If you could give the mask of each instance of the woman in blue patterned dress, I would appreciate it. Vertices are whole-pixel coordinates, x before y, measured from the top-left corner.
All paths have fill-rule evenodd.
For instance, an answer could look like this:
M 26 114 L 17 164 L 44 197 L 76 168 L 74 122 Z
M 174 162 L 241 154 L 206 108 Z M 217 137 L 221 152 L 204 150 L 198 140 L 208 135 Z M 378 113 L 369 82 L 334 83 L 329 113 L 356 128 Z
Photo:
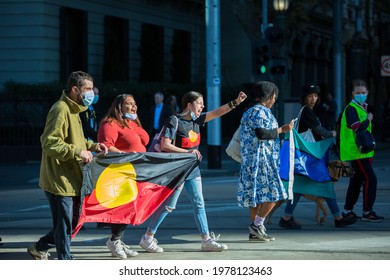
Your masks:
M 279 134 L 288 132 L 293 128 L 292 124 L 286 124 L 280 127 L 271 110 L 277 98 L 279 90 L 276 85 L 270 82 L 263 81 L 254 85 L 252 91 L 256 104 L 247 110 L 243 115 L 241 121 L 241 141 L 240 141 L 242 160 L 240 171 L 237 198 L 239 206 L 249 208 L 250 211 L 249 240 L 265 242 L 275 240 L 275 238 L 267 235 L 264 225 L 264 220 L 272 209 L 277 201 L 286 199 L 287 195 L 279 175 L 280 157 L 279 158 L 280 145 Z

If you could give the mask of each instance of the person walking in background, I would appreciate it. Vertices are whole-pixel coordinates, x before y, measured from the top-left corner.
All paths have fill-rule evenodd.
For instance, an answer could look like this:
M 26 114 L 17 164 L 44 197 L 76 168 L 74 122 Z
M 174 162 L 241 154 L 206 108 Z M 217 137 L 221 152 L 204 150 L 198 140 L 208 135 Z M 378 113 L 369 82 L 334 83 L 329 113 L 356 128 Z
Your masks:
M 143 128 L 137 114 L 138 108 L 132 94 L 121 94 L 116 97 L 113 102 L 106 115 L 102 120 L 98 132 L 98 140 L 106 145 L 111 153 L 112 152 L 127 153 L 146 152 L 146 146 L 149 141 L 149 135 Z M 128 224 L 111 224 L 111 228 L 112 236 L 107 240 L 106 244 L 113 256 L 125 259 L 128 257 L 133 257 L 139 254 L 135 251 L 130 249 L 122 240 L 123 234 Z
M 182 99 L 182 106 L 183 110 L 180 114 L 170 117 L 166 124 L 161 142 L 161 147 L 162 151 L 172 153 L 192 153 L 201 158 L 199 147 L 201 139 L 200 134 L 200 126 L 202 126 L 207 122 L 224 115 L 229 112 L 245 100 L 247 96 L 244 92 L 240 92 L 236 99 L 212 111 L 201 113 L 205 107 L 202 94 L 194 91 L 190 91 L 185 94 Z M 209 232 L 208 224 L 202 188 L 202 180 L 198 165 L 189 175 L 184 184 L 175 191 L 159 208 L 152 216 L 146 232 L 141 238 L 139 245 L 147 251 L 154 253 L 159 253 L 163 252 L 163 248 L 159 247 L 157 239 L 154 236 L 165 217 L 175 209 L 177 201 L 184 187 L 186 190 L 194 210 L 194 218 L 202 239 L 201 244 L 201 251 L 223 251 L 228 249 L 226 245 L 218 243 L 218 238 L 214 234 Z
M 44 191 L 49 203 L 52 216 L 53 228 L 37 242 L 30 245 L 27 250 L 36 260 L 47 260 L 49 255 L 48 251 L 55 243 L 58 260 L 69 260 L 73 259 L 70 252 L 70 248 L 73 224 L 78 223 L 73 219 L 78 219 L 80 207 L 80 194 L 82 183 L 82 164 L 91 162 L 93 157 L 91 151 L 107 153 L 107 147 L 101 143 L 95 143 L 85 138 L 82 128 L 79 113 L 87 109 L 92 103 L 94 97 L 93 88 L 93 79 L 88 73 L 77 71 L 70 74 L 67 85 L 60 98 L 51 108 L 48 114 L 44 130 L 40 138 L 42 150 L 39 185 Z
M 373 166 L 374 151 L 367 153 L 360 152 L 355 141 L 356 133 L 366 130 L 372 133 L 372 126 L 373 114 L 367 111 L 368 104 L 365 102 L 369 93 L 366 82 L 360 80 L 355 80 L 352 85 L 352 100 L 345 108 L 342 114 L 340 130 L 340 156 L 342 161 L 350 161 L 355 173 L 350 179 L 343 212 L 344 217 L 350 217 L 369 222 L 381 222 L 385 217 L 378 216 L 373 209 L 376 197 L 377 187 L 377 178 Z M 357 215 L 352 211 L 359 198 L 360 191 L 363 185 L 363 217 Z
M 97 141 L 97 129 L 98 129 L 96 112 L 93 106 L 94 105 L 98 102 L 99 98 L 99 91 L 97 87 L 94 87 L 93 90 L 94 94 L 94 98 L 91 104 L 86 111 L 80 113 L 80 117 L 82 124 L 84 135 L 88 140 Z
M 326 96 L 326 101 L 321 104 L 323 108 L 323 116 L 320 120 L 323 126 L 328 130 L 334 130 L 335 128 L 336 120 L 337 108 L 337 104 L 332 93 L 328 92 Z
M 180 109 L 178 105 L 176 96 L 172 94 L 171 96 L 170 94 L 166 101 L 166 105 L 171 108 L 172 114 L 178 114 Z
M 293 126 L 292 124 L 286 124 L 280 127 L 271 110 L 277 99 L 279 91 L 276 85 L 266 81 L 255 84 L 252 90 L 253 97 L 256 103 L 243 114 L 241 121 L 241 130 L 240 141 L 242 161 L 239 176 L 239 180 L 237 194 L 238 206 L 249 208 L 250 223 L 249 228 L 249 240 L 266 242 L 275 240 L 275 238 L 268 235 L 264 225 L 264 221 L 274 206 L 277 201 L 286 199 L 287 195 L 279 174 L 280 160 L 279 156 L 280 146 L 279 134 L 289 132 Z
M 158 133 L 160 132 L 165 122 L 173 113 L 170 107 L 164 104 L 164 95 L 161 91 L 154 93 L 154 99 L 155 105 L 154 105 L 150 108 L 149 117 L 149 128 L 148 132 L 151 139 Z
M 303 105 L 297 125 L 298 129 L 298 133 L 304 133 L 311 129 L 315 141 L 319 141 L 327 138 L 336 137 L 336 131 L 324 128 L 314 112 L 313 109 L 317 102 L 320 93 L 320 89 L 317 85 L 309 84 L 302 87 L 301 104 Z M 301 193 L 294 192 L 293 203 L 289 199 L 285 207 L 285 211 L 284 215 L 279 222 L 279 226 L 285 229 L 301 229 L 301 225 L 293 218 L 293 213 L 302 195 Z M 326 197 L 325 200 L 333 215 L 336 229 L 355 223 L 355 219 L 343 216 L 338 206 L 337 201 L 335 198 Z

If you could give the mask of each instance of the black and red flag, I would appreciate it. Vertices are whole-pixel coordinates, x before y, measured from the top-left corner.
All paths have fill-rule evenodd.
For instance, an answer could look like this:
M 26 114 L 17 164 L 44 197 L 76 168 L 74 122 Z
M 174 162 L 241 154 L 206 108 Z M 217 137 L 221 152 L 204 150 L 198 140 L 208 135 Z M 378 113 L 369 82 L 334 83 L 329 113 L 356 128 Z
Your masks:
M 81 193 L 82 208 L 79 221 L 73 233 L 72 238 L 76 235 L 84 223 L 89 222 L 116 223 L 138 225 L 146 221 L 151 215 L 174 190 L 182 184 L 194 168 L 199 165 L 200 160 L 196 158 L 195 154 L 189 153 L 148 153 L 108 154 L 103 157 L 96 157 L 93 162 L 84 166 L 83 175 L 83 183 Z

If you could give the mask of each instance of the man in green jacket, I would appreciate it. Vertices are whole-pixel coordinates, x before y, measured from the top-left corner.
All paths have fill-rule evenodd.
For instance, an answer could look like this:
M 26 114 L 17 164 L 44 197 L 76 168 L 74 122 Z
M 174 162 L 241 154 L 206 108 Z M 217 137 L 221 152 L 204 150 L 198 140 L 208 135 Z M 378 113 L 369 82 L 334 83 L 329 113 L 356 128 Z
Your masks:
M 40 138 L 42 150 L 42 154 L 39 185 L 44 191 L 48 199 L 52 215 L 53 227 L 46 235 L 40 238 L 38 242 L 34 243 L 28 248 L 28 252 L 37 260 L 47 260 L 49 255 L 48 251 L 55 243 L 58 260 L 71 260 L 70 248 L 72 232 L 72 224 L 76 224 L 79 217 L 81 187 L 82 183 L 82 165 L 92 161 L 93 156 L 91 151 L 107 153 L 107 148 L 104 144 L 91 142 L 84 137 L 79 113 L 85 111 L 92 102 L 94 97 L 93 88 L 93 79 L 88 73 L 77 71 L 70 74 L 67 84 L 67 89 L 62 91 L 62 96 L 51 108 L 48 114 L 44 131 Z

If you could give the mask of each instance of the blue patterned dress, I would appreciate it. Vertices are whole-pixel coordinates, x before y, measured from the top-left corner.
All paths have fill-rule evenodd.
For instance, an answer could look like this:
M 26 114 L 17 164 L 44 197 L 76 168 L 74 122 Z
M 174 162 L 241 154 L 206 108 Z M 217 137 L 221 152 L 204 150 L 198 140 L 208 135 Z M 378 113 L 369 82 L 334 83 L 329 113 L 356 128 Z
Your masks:
M 244 113 L 241 120 L 241 128 L 240 141 L 242 160 L 241 164 L 237 194 L 238 205 L 242 207 L 256 207 L 258 204 L 266 202 L 274 202 L 286 199 L 287 194 L 279 175 L 280 159 L 280 138 L 268 140 L 259 140 L 255 134 L 254 128 L 262 128 L 270 130 L 278 128 L 278 124 L 270 109 L 259 104 L 257 104 Z

